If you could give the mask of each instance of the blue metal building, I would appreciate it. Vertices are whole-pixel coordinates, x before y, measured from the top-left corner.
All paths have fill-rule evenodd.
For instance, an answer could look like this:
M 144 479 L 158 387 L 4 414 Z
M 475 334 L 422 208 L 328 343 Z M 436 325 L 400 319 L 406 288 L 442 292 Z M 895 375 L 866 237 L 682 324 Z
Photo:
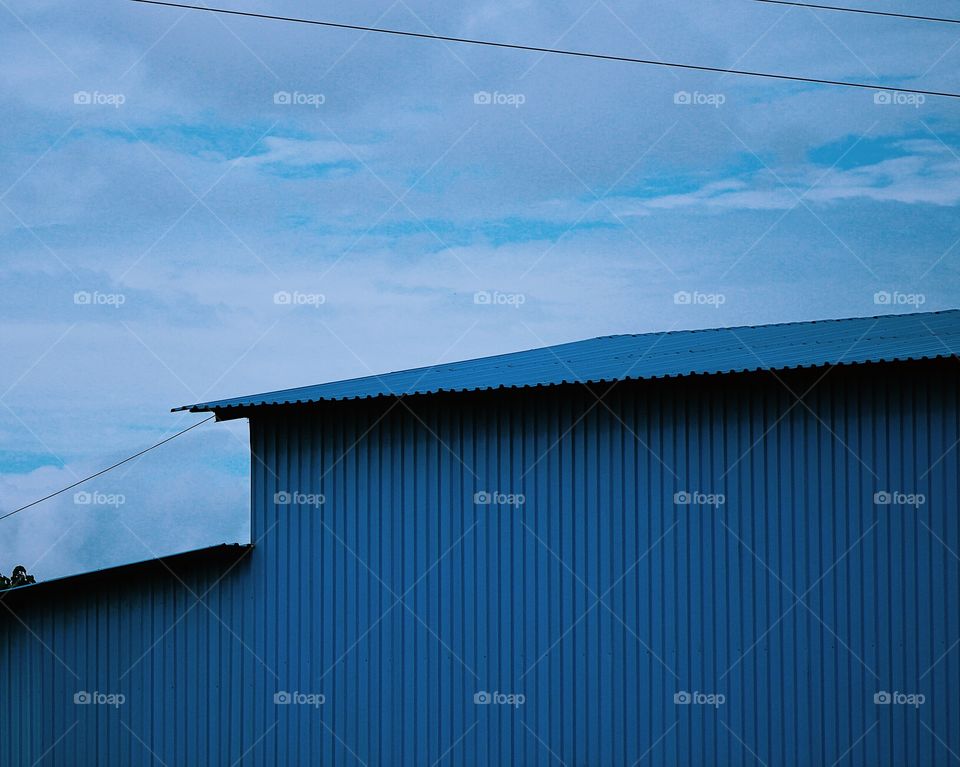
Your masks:
M 252 545 L 222 547 L 11 590 L 0 597 L 0 765 L 540 765 L 751 765 L 937 767 L 960 762 L 960 483 L 958 479 L 960 311 L 886 317 L 603 338 L 515 354 L 192 406 L 191 410 L 251 421 Z

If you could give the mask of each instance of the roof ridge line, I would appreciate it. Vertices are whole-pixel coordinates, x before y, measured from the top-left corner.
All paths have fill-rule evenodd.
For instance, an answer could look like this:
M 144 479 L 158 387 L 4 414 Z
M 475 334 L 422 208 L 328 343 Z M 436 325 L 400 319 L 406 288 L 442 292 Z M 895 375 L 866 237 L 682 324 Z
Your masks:
M 576 380 L 632 379 L 744 370 L 779 369 L 832 363 L 837 356 L 829 352 L 830 345 L 843 342 L 849 347 L 845 355 L 857 350 L 858 362 L 931 358 L 930 338 L 938 336 L 924 323 L 924 317 L 941 325 L 952 342 L 960 333 L 960 309 L 722 327 L 601 336 L 511 352 L 365 375 L 185 405 L 173 411 L 220 412 L 227 409 L 322 401 L 497 388 L 521 388 L 533 385 L 554 385 L 564 378 L 561 366 L 576 366 Z M 737 333 L 738 330 L 770 351 L 770 359 L 746 364 L 743 347 L 751 348 Z M 701 348 L 708 332 L 718 339 L 715 350 Z M 659 339 L 672 337 L 661 346 L 642 342 L 642 338 Z M 649 364 L 632 376 L 634 367 L 649 355 Z M 635 361 L 628 369 L 617 368 L 619 359 Z M 869 328 L 861 334 L 862 325 L 872 320 L 880 329 Z M 741 343 L 724 342 L 723 330 Z M 874 352 L 863 347 L 867 342 L 876 347 Z M 691 365 L 678 363 L 686 356 Z M 944 349 L 954 353 L 942 338 Z

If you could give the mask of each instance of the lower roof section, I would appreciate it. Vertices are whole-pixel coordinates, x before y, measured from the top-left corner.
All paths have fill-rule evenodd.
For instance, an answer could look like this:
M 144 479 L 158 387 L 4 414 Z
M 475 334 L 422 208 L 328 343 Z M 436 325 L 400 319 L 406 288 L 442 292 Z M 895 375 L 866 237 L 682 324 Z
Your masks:
M 960 310 L 945 311 L 768 325 L 610 336 L 507 354 L 242 397 L 186 405 L 175 409 L 215 413 L 222 419 L 241 417 L 247 408 L 381 397 L 544 386 L 757 371 L 953 357 L 960 349 Z
M 219 563 L 228 567 L 240 560 L 253 548 L 253 544 L 221 544 L 209 547 L 147 560 L 64 577 L 0 591 L 0 603 L 10 606 L 22 605 L 49 598 L 53 596 L 79 592 L 88 592 L 92 589 L 111 584 L 126 584 L 143 577 L 161 575 L 177 577 L 197 567 Z M 6 611 L 0 610 L 0 619 Z

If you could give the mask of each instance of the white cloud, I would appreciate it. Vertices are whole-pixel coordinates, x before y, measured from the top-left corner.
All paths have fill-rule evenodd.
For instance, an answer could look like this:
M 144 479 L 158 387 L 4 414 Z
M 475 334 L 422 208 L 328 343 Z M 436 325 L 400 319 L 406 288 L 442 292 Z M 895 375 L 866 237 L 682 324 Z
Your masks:
M 960 160 L 941 144 L 929 141 L 905 141 L 896 147 L 913 153 L 853 168 L 831 169 L 809 164 L 801 168 L 771 171 L 766 169 L 707 183 L 690 192 L 645 198 L 618 197 L 611 200 L 610 205 L 621 215 L 650 215 L 653 211 L 687 209 L 715 212 L 741 210 L 773 210 L 794 208 L 801 198 L 809 203 L 834 204 L 855 199 L 918 205 L 954 206 L 960 203 Z
M 19 563 L 42 580 L 223 543 L 241 543 L 249 541 L 249 504 L 248 477 L 220 466 L 212 460 L 245 452 L 242 426 L 210 423 L 202 436 L 194 431 L 125 466 L 0 522 L 0 572 L 7 574 Z M 0 474 L 0 509 L 14 509 L 104 467 L 85 458 L 61 468 L 43 467 L 25 474 Z M 99 502 L 83 503 L 76 493 L 92 493 Z M 106 462 L 112 457 L 105 454 L 99 460 Z M 237 440 L 227 433 L 236 432 Z
M 371 155 L 370 147 L 362 145 L 349 145 L 338 141 L 317 139 L 313 140 L 284 138 L 269 136 L 262 141 L 267 150 L 259 154 L 239 158 L 233 162 L 240 166 L 260 166 L 274 164 L 292 166 L 331 165 L 345 163 L 357 163 L 367 160 Z

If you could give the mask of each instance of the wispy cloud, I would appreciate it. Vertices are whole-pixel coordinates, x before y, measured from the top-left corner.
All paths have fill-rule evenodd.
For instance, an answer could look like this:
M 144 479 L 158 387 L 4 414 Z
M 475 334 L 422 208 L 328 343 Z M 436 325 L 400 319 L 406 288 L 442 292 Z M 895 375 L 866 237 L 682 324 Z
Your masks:
M 311 166 L 327 167 L 340 165 L 357 166 L 361 161 L 370 158 L 372 154 L 371 148 L 365 145 L 346 145 L 336 141 L 319 139 L 299 139 L 270 136 L 262 140 L 264 151 L 234 160 L 236 166 L 284 166 L 300 168 Z
M 954 206 L 960 203 L 960 162 L 948 148 L 933 141 L 910 140 L 895 144 L 893 149 L 906 151 L 910 154 L 855 167 L 830 170 L 813 165 L 772 171 L 764 169 L 708 182 L 693 191 L 646 197 L 618 197 L 610 202 L 620 215 L 651 215 L 657 211 L 684 209 L 709 212 L 788 209 L 794 207 L 801 196 L 810 203 L 833 204 L 858 200 L 916 205 Z

